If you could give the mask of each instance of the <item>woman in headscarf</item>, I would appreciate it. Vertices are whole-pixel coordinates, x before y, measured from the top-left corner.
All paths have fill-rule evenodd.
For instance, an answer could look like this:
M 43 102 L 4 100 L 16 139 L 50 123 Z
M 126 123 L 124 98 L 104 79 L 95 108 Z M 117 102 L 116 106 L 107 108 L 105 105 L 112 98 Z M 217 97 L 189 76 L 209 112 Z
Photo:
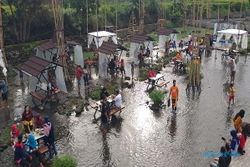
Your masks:
M 22 120 L 25 130 L 26 133 L 30 133 L 28 132 L 32 131 L 33 127 L 33 114 L 31 110 L 29 105 L 26 105 L 24 109 L 24 111 L 22 115 Z
M 242 119 L 244 118 L 245 112 L 244 110 L 240 110 L 235 116 L 233 119 L 235 130 L 238 132 L 242 132 Z

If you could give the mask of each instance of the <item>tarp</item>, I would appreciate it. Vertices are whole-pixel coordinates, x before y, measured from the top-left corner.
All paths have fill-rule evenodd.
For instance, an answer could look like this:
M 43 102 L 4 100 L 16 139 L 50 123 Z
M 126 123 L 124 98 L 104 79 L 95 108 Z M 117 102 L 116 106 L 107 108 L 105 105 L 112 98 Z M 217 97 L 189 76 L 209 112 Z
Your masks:
M 7 76 L 7 71 L 4 60 L 3 55 L 1 49 L 0 50 L 0 67 L 4 68 L 2 70 L 2 71 L 5 77 Z
M 67 90 L 64 77 L 63 68 L 61 66 L 57 66 L 55 71 L 56 77 L 56 83 L 58 88 L 62 91 L 66 93 L 67 93 Z
M 109 60 L 108 57 L 109 55 L 99 52 L 99 59 L 98 63 L 99 61 L 98 72 L 99 70 L 98 74 L 100 78 L 108 78 L 108 71 L 107 73 Z
M 84 65 L 84 61 L 82 47 L 81 45 L 76 45 L 74 48 L 74 62 L 76 65 L 80 65 L 82 68 Z
M 160 51 L 164 51 L 165 53 L 165 44 L 167 40 L 167 36 L 165 35 L 159 35 L 159 49 Z
M 135 62 L 136 64 L 139 63 L 138 54 L 139 56 L 140 50 L 140 44 L 139 43 L 135 43 L 131 42 L 130 45 L 130 50 L 129 54 L 130 54 L 131 61 Z
M 110 38 L 115 44 L 119 43 L 117 41 L 117 34 L 111 32 L 105 31 L 97 31 L 99 32 L 94 32 L 88 33 L 88 49 L 93 42 L 94 42 L 97 48 L 99 48 L 102 44 L 105 41 L 109 41 Z
M 223 36 L 225 36 L 225 43 L 229 43 L 229 40 L 232 36 L 233 38 L 233 43 L 234 41 L 237 45 L 238 46 L 241 42 L 241 48 L 243 49 L 247 49 L 248 45 L 248 32 L 244 30 L 236 29 L 225 29 L 227 30 L 222 30 L 217 32 L 218 34 L 217 39 L 217 43 L 219 43 L 222 39 Z M 231 46 L 227 45 L 225 45 L 229 47 Z

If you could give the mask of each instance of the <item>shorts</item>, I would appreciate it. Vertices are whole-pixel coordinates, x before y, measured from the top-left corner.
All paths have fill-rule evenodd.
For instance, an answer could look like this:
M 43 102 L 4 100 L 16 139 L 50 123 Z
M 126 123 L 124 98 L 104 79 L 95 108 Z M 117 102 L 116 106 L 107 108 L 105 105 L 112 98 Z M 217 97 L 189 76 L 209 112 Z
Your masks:
M 4 93 L 2 93 L 2 99 L 3 101 L 7 101 L 8 99 L 8 92 Z
M 80 85 L 81 85 L 81 80 L 79 79 L 77 79 L 77 84 Z
M 234 100 L 235 96 L 229 96 L 229 101 Z
M 176 99 L 172 99 L 172 106 L 176 106 L 176 102 L 177 100 Z

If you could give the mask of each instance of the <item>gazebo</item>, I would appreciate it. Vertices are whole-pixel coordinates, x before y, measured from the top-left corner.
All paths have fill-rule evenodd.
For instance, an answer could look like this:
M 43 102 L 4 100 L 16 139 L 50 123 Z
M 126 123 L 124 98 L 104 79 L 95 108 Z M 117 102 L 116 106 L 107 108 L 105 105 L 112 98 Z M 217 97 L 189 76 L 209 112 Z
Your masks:
M 130 46 L 130 57 L 134 59 L 133 61 L 138 62 L 139 60 L 138 61 L 138 56 L 140 52 L 140 46 L 144 45 L 146 50 L 148 47 L 149 49 L 151 54 L 152 54 L 153 48 L 153 42 L 152 38 L 149 37 L 145 35 L 135 35 L 131 38 L 130 43 L 131 41 Z
M 96 48 L 99 48 L 105 40 L 105 42 L 106 42 L 110 40 L 112 40 L 114 44 L 118 44 L 117 38 L 117 34 L 111 32 L 105 31 L 96 31 L 98 32 L 94 32 L 88 33 L 88 48 L 90 48 L 91 44 L 94 44 Z
M 180 32 L 176 31 L 178 30 L 172 29 L 169 31 L 171 32 L 170 35 L 170 40 L 175 41 L 177 42 L 178 38 L 177 34 Z
M 234 43 L 236 43 L 236 45 L 243 49 L 247 49 L 248 45 L 248 32 L 244 30 L 236 29 L 225 29 L 227 30 L 222 30 L 217 32 L 217 44 L 220 43 L 224 43 L 225 45 L 225 47 L 232 47 L 230 46 Z
M 63 73 L 63 69 L 61 65 L 51 62 L 36 56 L 31 56 L 26 62 L 22 64 L 20 70 L 28 77 L 29 81 L 30 88 L 30 93 L 33 98 L 33 100 L 36 100 L 40 102 L 42 106 L 46 104 L 52 95 L 56 95 L 59 91 L 66 92 L 67 92 L 67 90 L 65 82 Z M 56 87 L 58 91 L 53 91 L 53 93 L 51 93 L 52 87 Z
M 159 50 L 165 52 L 165 45 L 167 40 L 167 36 L 169 36 L 170 35 L 172 31 L 164 28 L 162 27 L 158 30 L 159 40 Z
M 58 51 L 57 45 L 53 40 L 49 40 L 49 41 L 43 43 L 37 47 L 35 48 L 36 52 L 36 56 L 46 60 L 50 62 L 54 61 L 53 60 L 53 57 L 57 57 Z M 72 60 L 73 60 L 76 65 L 80 65 L 83 66 L 84 64 L 83 53 L 82 46 L 78 43 L 74 41 L 67 40 L 66 42 L 65 40 L 65 44 L 68 51 L 71 50 L 72 50 L 73 55 L 69 55 Z
M 121 58 L 123 51 L 127 51 L 125 50 L 127 49 L 119 45 L 115 44 L 112 42 L 106 42 L 104 41 L 101 46 L 100 48 L 99 46 L 98 53 L 99 51 L 98 59 L 99 67 L 98 65 L 99 73 L 98 71 L 99 77 L 104 78 L 108 78 L 108 65 L 110 61 L 112 56 L 114 57 L 114 56 L 118 55 L 118 61 Z

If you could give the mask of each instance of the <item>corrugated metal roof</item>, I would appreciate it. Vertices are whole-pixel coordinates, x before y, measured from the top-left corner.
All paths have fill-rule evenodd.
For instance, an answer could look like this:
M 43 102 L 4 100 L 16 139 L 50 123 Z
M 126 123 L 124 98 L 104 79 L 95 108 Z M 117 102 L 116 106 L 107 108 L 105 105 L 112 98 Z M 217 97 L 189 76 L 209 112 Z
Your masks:
M 115 44 L 112 42 L 103 42 L 101 46 L 102 47 L 99 47 L 98 51 L 105 54 L 111 54 L 115 52 L 118 48 L 119 46 Z
M 148 37 L 145 35 L 141 35 L 137 34 L 132 37 L 131 38 L 130 42 L 137 43 L 144 43 L 147 39 Z
M 158 35 L 170 35 L 171 34 L 173 30 L 164 28 L 163 27 L 158 30 Z
M 50 62 L 44 59 L 40 58 L 36 56 L 32 56 L 31 58 L 22 65 L 20 69 L 25 72 L 31 75 L 36 77 L 37 76 L 50 64 Z

